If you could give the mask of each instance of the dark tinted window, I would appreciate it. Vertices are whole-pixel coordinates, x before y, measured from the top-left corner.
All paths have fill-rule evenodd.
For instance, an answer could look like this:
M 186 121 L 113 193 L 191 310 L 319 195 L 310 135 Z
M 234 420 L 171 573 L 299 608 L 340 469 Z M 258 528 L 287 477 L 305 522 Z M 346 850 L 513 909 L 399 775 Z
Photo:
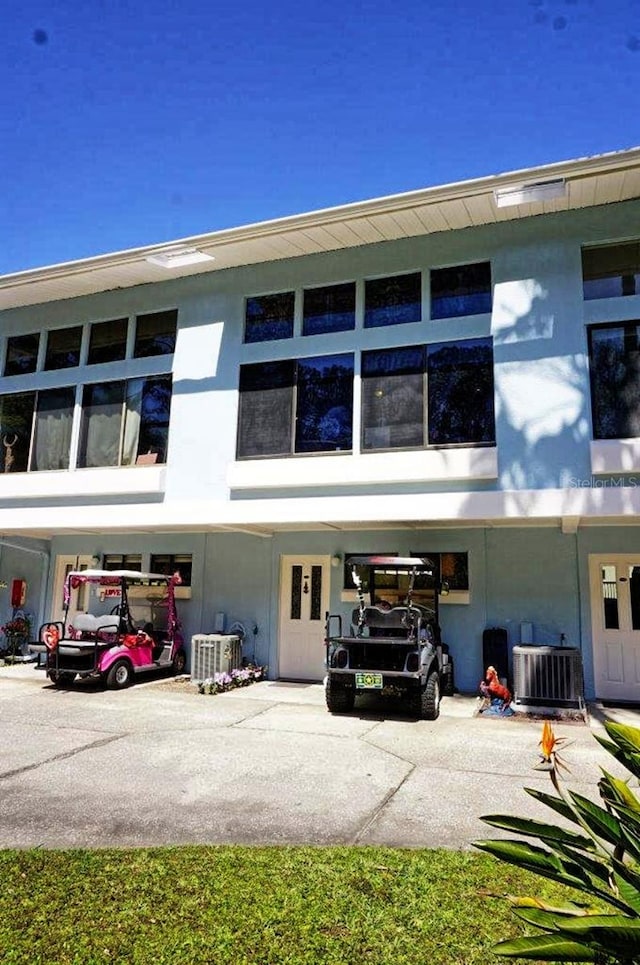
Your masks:
M 424 346 L 415 346 L 362 353 L 362 449 L 379 449 L 416 447 L 424 445 Z
M 36 395 L 33 391 L 0 397 L 0 464 L 2 473 L 27 471 Z
M 9 337 L 7 341 L 7 352 L 5 362 L 4 375 L 8 376 L 31 373 L 36 371 L 39 343 L 39 333 Z
M 435 319 L 464 316 L 490 312 L 492 305 L 491 282 L 491 268 L 489 262 L 478 263 L 432 270 L 430 279 L 431 291 L 431 318 Z
M 246 305 L 245 328 L 245 342 L 258 342 L 292 337 L 294 321 L 294 307 L 295 299 L 294 292 L 283 293 L 251 297 L 247 298 Z
M 366 328 L 377 327 L 420 321 L 422 316 L 421 299 L 421 273 L 417 273 L 367 280 L 365 284 L 365 307 L 364 324 Z
M 300 360 L 297 365 L 296 428 L 295 452 L 350 450 L 352 445 L 353 375 L 353 355 L 336 355 L 318 358 Z
M 493 358 L 491 339 L 476 339 L 427 346 L 428 415 L 428 441 L 431 445 L 492 443 L 495 439 Z
M 238 457 L 290 454 L 291 450 L 292 418 L 295 367 L 293 359 L 241 366 L 240 373 L 240 385 L 238 441 Z
M 45 370 L 55 370 L 79 365 L 82 334 L 82 326 L 48 331 L 45 361 Z
M 120 318 L 91 325 L 88 358 L 88 364 L 95 364 L 121 360 L 125 358 L 128 326 L 128 319 Z
M 305 290 L 303 302 L 303 335 L 307 335 L 355 329 L 355 283 L 343 284 Z
M 590 329 L 590 373 L 593 423 L 594 439 L 628 438 L 640 436 L 640 328 L 637 321 L 618 325 L 595 326 Z
M 134 352 L 135 358 L 172 354 L 175 349 L 177 318 L 177 310 L 172 310 L 136 316 L 136 330 Z
M 640 294 L 640 242 L 629 243 L 582 249 L 583 284 L 584 299 L 593 299 Z

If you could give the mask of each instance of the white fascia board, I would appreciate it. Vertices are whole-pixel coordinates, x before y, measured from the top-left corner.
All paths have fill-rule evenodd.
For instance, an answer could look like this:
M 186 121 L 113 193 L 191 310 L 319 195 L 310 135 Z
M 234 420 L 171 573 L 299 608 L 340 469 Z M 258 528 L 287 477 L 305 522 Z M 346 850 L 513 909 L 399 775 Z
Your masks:
M 608 517 L 640 517 L 640 487 L 597 486 L 599 481 L 577 481 L 574 487 L 563 489 L 481 492 L 321 497 L 245 500 L 231 502 L 227 500 L 170 502 L 100 506 L 33 507 L 0 509 L 0 531 L 7 533 L 95 531 L 197 531 L 228 527 L 304 526 L 321 522 L 340 524 L 376 522 L 421 523 L 458 522 L 462 526 L 485 521 L 508 522 L 543 520 L 579 515 L 586 524 L 591 519 L 604 520 Z
M 83 496 L 128 496 L 163 493 L 165 488 L 166 465 L 161 465 L 141 466 L 91 468 L 87 469 L 46 471 L 0 475 L 0 499 L 52 498 L 73 501 L 74 497 Z

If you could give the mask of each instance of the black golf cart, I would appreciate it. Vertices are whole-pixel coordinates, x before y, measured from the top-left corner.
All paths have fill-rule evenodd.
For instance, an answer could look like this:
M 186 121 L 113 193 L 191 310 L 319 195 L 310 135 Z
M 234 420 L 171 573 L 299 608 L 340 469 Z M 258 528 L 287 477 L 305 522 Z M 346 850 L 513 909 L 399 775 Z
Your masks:
M 428 558 L 373 556 L 353 556 L 346 561 L 358 595 L 359 606 L 352 613 L 350 632 L 344 635 L 342 615 L 327 614 L 325 637 L 327 653 L 326 701 L 328 709 L 335 714 L 351 712 L 357 694 L 374 693 L 402 700 L 411 714 L 429 720 L 438 718 L 441 695 L 451 695 L 454 689 L 453 666 L 447 647 L 441 640 L 437 616 L 438 583 L 435 564 Z M 369 604 L 365 599 L 365 591 L 370 596 Z

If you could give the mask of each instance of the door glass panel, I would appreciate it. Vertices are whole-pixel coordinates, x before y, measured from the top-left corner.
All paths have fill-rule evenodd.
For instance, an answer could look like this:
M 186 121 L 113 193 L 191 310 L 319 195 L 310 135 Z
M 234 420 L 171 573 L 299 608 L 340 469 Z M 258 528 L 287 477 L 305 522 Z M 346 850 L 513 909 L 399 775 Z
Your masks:
M 615 565 L 609 564 L 601 567 L 601 588 L 603 604 L 603 609 L 604 629 L 619 629 L 618 595 L 617 592 L 616 569 Z
M 321 620 L 321 604 L 322 582 L 322 565 L 314 565 L 311 569 L 311 597 L 310 620 Z
M 297 564 L 292 567 L 291 590 L 291 600 L 290 611 L 292 620 L 297 620 L 301 619 L 301 602 L 302 580 L 302 567 Z
M 631 625 L 633 630 L 640 630 L 640 566 L 629 565 L 628 570 L 630 597 L 631 619 Z

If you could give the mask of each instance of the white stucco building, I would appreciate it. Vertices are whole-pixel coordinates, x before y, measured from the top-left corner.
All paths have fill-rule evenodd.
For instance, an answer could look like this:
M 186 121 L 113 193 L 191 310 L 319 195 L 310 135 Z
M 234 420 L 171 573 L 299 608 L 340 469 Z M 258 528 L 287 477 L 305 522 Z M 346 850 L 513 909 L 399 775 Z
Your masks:
M 482 671 L 482 632 L 488 626 L 506 627 L 512 647 L 530 635 L 535 643 L 577 647 L 582 651 L 587 696 L 637 701 L 640 694 L 640 148 L 453 184 L 0 277 L 0 580 L 27 580 L 27 607 L 42 620 L 58 607 L 65 568 L 99 562 L 184 571 L 182 614 L 187 635 L 212 629 L 219 612 L 248 628 L 247 654 L 268 665 L 271 677 L 321 678 L 323 612 L 352 609 L 341 561 L 351 553 L 427 553 L 438 561 L 453 590 L 442 602 L 440 620 L 462 690 L 475 690 Z M 11 613 L 9 591 L 0 591 L 0 617 Z

